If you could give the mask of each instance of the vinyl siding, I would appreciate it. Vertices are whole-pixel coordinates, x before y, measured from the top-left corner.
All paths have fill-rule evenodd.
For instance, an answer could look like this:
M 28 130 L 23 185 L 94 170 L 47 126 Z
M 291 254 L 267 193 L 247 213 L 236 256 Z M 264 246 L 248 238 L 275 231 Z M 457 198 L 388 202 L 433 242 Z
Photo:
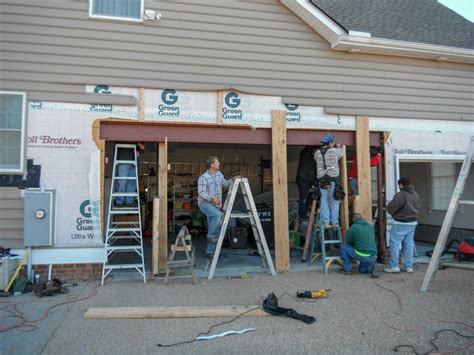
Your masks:
M 366 114 L 370 116 L 462 120 L 474 120 L 474 65 L 438 62 L 418 59 L 337 52 L 330 49 L 328 43 L 276 0 L 247 1 L 199 0 L 173 1 L 169 0 L 147 1 L 145 7 L 157 10 L 163 14 L 162 20 L 137 23 L 88 19 L 88 2 L 84 0 L 0 0 L 1 42 L 0 85 L 2 89 L 27 91 L 30 99 L 71 102 L 96 102 L 97 98 L 84 93 L 85 85 L 104 84 L 129 87 L 172 88 L 183 90 L 215 90 L 231 88 L 254 94 L 282 96 L 285 102 L 325 107 L 327 112 L 345 114 Z M 113 104 L 133 105 L 136 101 L 132 98 L 109 95 L 101 100 L 113 100 Z
M 23 201 L 20 192 L 17 188 L 1 187 L 0 190 L 0 245 L 4 248 L 22 248 L 23 246 Z

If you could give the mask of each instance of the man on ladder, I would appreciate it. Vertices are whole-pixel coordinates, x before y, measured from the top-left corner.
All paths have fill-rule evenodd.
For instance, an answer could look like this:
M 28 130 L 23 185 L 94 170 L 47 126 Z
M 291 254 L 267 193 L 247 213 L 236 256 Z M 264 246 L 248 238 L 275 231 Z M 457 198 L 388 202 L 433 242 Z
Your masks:
M 211 262 L 215 250 L 217 241 L 219 236 L 222 216 L 222 203 L 223 189 L 229 186 L 231 181 L 225 179 L 223 174 L 220 171 L 220 162 L 216 156 L 211 156 L 206 160 L 207 167 L 207 171 L 202 174 L 198 180 L 198 205 L 200 210 L 207 218 L 208 231 L 207 236 L 207 241 L 206 256 Z
M 321 142 L 323 145 L 321 149 L 317 150 L 314 156 L 317 168 L 317 177 L 319 182 L 320 194 L 320 203 L 321 201 L 320 212 L 321 220 L 327 229 L 330 225 L 335 227 L 339 227 L 339 206 L 343 196 L 341 196 L 342 190 L 341 191 L 339 161 L 343 156 L 344 152 L 340 145 L 335 143 L 335 139 L 332 134 L 328 134 Z

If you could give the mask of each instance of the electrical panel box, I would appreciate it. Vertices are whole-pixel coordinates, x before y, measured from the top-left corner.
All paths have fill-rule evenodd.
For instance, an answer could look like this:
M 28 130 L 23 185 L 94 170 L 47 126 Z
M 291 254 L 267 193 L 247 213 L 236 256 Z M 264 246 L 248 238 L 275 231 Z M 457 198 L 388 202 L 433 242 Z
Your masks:
M 39 190 L 25 190 L 24 213 L 24 243 L 25 247 L 45 246 L 51 246 L 53 243 L 55 216 L 55 190 L 49 190 L 43 191 Z

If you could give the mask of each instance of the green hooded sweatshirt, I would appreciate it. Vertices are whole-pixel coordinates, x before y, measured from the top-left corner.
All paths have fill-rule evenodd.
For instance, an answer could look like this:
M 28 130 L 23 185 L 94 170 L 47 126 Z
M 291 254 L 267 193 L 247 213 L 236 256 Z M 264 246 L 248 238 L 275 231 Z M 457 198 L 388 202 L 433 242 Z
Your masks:
M 356 253 L 362 256 L 377 256 L 377 250 L 375 240 L 375 235 L 374 226 L 370 224 L 364 219 L 359 219 L 351 226 L 347 234 L 346 239 L 346 244 L 355 247 Z

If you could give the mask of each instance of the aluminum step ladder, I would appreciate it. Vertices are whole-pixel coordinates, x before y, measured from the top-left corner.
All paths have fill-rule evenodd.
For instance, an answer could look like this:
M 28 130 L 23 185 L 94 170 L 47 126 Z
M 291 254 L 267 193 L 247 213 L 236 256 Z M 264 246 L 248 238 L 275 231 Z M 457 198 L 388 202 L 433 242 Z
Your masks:
M 471 208 L 474 207 L 474 200 L 461 200 L 467 178 L 468 178 L 474 156 L 474 136 L 471 138 L 469 146 L 467 151 L 453 192 L 452 197 L 447 210 L 432 256 L 421 287 L 421 292 L 426 292 L 433 277 L 438 268 L 440 259 L 443 251 L 458 208 L 459 204 L 470 205 Z
M 335 262 L 342 266 L 343 264 L 340 256 L 335 254 L 335 247 L 338 246 L 340 250 L 340 247 L 342 244 L 342 237 L 341 230 L 339 225 L 326 225 L 320 221 L 318 226 L 317 233 L 319 233 L 320 250 L 320 254 L 316 254 L 311 260 L 312 261 L 320 255 L 322 259 L 323 272 L 326 274 L 328 273 L 328 269 L 332 262 Z M 328 247 L 329 249 L 330 255 L 328 255 Z
M 142 275 L 144 283 L 146 283 L 146 278 L 144 262 L 143 242 L 141 220 L 141 216 L 138 183 L 138 174 L 137 151 L 135 144 L 116 144 L 115 147 L 112 178 L 110 190 L 109 205 L 106 229 L 105 252 L 102 274 L 102 279 L 101 284 L 103 285 L 105 280 L 112 270 L 130 269 L 134 269 Z M 128 258 L 133 259 L 133 261 L 124 263 L 114 263 L 113 260 L 119 253 L 123 253 Z M 126 197 L 132 197 L 134 201 L 132 205 L 117 205 L 116 199 L 122 197 L 125 203 Z M 118 176 L 119 165 L 125 165 L 129 166 L 129 173 L 125 176 Z M 119 191 L 119 185 L 126 190 L 130 183 L 134 192 L 129 192 Z M 119 152 L 134 158 L 125 160 L 119 158 Z M 130 168 L 132 172 L 130 175 Z
M 213 279 L 218 260 L 230 218 L 248 218 L 250 222 L 257 246 L 258 252 L 261 258 L 263 268 L 268 268 L 271 274 L 275 277 L 276 273 L 270 253 L 261 224 L 257 211 L 248 180 L 247 178 L 239 177 L 235 177 L 231 183 L 229 189 L 223 208 L 223 219 L 219 236 L 210 269 L 208 277 L 209 280 Z M 232 211 L 239 186 L 243 196 L 246 208 L 246 213 L 232 213 Z

